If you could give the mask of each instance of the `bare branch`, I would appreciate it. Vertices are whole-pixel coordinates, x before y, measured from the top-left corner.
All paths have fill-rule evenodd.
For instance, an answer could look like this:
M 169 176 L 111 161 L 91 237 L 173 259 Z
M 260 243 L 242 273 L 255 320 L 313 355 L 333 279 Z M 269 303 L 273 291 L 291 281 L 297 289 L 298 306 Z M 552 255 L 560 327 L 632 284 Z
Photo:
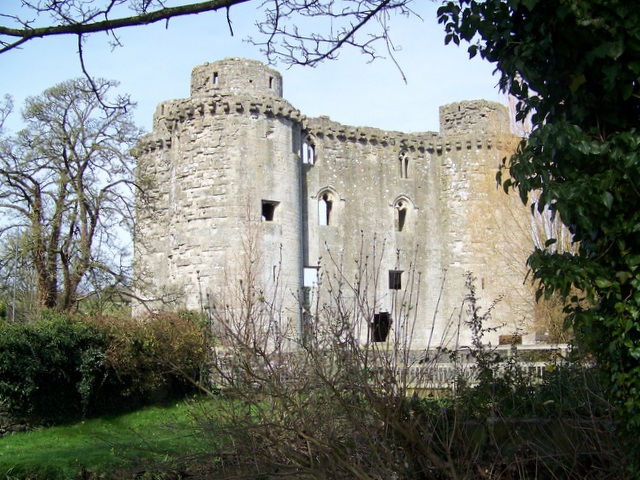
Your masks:
M 4 123 L 13 110 L 13 101 L 10 95 L 6 94 L 0 102 L 0 134 L 2 134 L 3 130 Z
M 318 1 L 302 0 L 273 0 L 273 6 L 268 7 L 265 1 L 265 20 L 257 24 L 259 31 L 268 38 L 264 41 L 249 40 L 254 44 L 260 46 L 270 62 L 282 61 L 289 64 L 313 66 L 325 60 L 337 58 L 339 50 L 346 46 L 354 47 L 374 61 L 378 56 L 375 46 L 380 40 L 386 44 L 387 52 L 391 55 L 393 47 L 387 22 L 392 12 L 406 16 L 417 15 L 409 8 L 410 0 L 348 0 L 337 3 L 333 0 Z
M 397 49 L 391 40 L 389 24 L 392 14 L 404 16 L 418 16 L 410 7 L 412 0 L 265 0 L 259 5 L 264 17 L 255 24 L 265 39 L 248 40 L 261 48 L 270 62 L 313 66 L 324 60 L 336 58 L 340 49 L 346 46 L 355 48 L 372 60 L 378 58 L 377 46 L 381 41 L 387 54 L 393 57 Z M 83 61 L 81 39 L 86 35 L 97 32 L 106 32 L 113 40 L 114 45 L 120 45 L 115 31 L 122 28 L 149 24 L 161 21 L 168 21 L 172 18 L 226 9 L 226 24 L 232 37 L 234 32 L 230 16 L 230 8 L 250 0 L 211 0 L 192 3 L 186 0 L 186 4 L 167 8 L 162 0 L 61 0 L 42 2 L 23 0 L 23 6 L 35 13 L 36 19 L 29 19 L 14 15 L 0 15 L 7 25 L 0 25 L 0 53 L 13 49 L 32 39 L 61 35 L 75 35 L 79 38 L 81 63 L 86 76 L 90 78 Z M 51 15 L 53 19 L 50 25 L 36 26 L 45 14 Z M 135 11 L 135 15 L 119 16 L 125 8 Z
M 21 20 L 14 16 L 13 18 L 21 23 L 21 28 L 13 28 L 5 26 L 0 26 L 0 36 L 18 39 L 12 42 L 1 42 L 0 54 L 11 50 L 32 39 L 63 35 L 82 35 L 99 32 L 110 32 L 117 29 L 128 27 L 151 24 L 172 18 L 214 11 L 243 3 L 249 0 L 211 0 L 172 7 L 165 7 L 162 2 L 143 2 L 136 15 L 112 19 L 108 17 L 116 3 L 112 2 L 104 9 L 91 11 L 90 15 L 82 11 L 78 12 L 81 18 L 76 18 L 63 10 L 64 5 L 69 6 L 69 2 L 53 2 L 55 16 L 61 20 L 60 24 L 34 28 L 30 26 L 31 22 Z M 50 9 L 30 4 L 25 2 L 25 5 L 33 9 L 37 14 L 41 14 Z M 153 4 L 157 4 L 160 8 L 149 12 L 149 7 Z M 102 16 L 106 19 L 96 21 L 95 19 Z

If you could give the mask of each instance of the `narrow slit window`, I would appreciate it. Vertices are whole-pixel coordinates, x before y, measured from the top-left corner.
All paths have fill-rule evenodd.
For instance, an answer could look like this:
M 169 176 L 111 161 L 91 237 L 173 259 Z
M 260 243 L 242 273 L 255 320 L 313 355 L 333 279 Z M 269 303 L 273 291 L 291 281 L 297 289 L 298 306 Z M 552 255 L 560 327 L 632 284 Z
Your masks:
M 261 218 L 263 222 L 272 222 L 276 221 L 276 213 L 279 202 L 269 201 L 263 200 L 262 203 Z
M 385 342 L 387 339 L 390 330 L 391 324 L 390 314 L 387 312 L 381 312 L 374 315 L 372 326 L 372 336 L 373 342 Z
M 308 138 L 303 141 L 302 148 L 302 162 L 305 164 L 314 165 L 316 160 L 315 145 Z
M 392 290 L 400 290 L 402 287 L 402 275 L 403 271 L 401 270 L 390 270 L 389 273 L 389 289 Z
M 324 193 L 319 200 L 318 204 L 319 224 L 323 226 L 327 226 L 330 225 L 331 215 L 331 211 L 333 206 L 333 202 L 329 193 Z
M 272 89 L 273 89 L 273 77 L 269 77 L 269 88 Z
M 219 81 L 219 77 L 218 72 L 214 72 L 213 75 L 213 83 L 214 85 L 218 85 Z
M 398 164 L 399 170 L 399 177 L 402 178 L 407 179 L 408 177 L 408 173 L 409 157 L 407 152 L 403 150 L 399 155 L 398 160 L 399 160 Z

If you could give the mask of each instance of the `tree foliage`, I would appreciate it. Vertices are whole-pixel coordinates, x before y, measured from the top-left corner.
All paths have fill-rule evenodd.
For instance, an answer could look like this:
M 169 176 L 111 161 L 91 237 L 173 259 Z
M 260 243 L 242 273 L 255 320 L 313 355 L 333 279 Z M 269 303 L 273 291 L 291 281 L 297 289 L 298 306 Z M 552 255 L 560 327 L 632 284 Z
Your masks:
M 59 313 L 43 310 L 37 319 L 28 323 L 0 322 L 0 403 L 7 412 L 18 419 L 27 419 L 35 426 L 40 422 L 46 423 L 72 420 L 81 415 L 90 415 L 116 411 L 139 404 L 150 403 L 165 395 L 181 394 L 195 390 L 202 376 L 201 369 L 206 359 L 206 339 L 204 330 L 196 318 L 174 314 L 150 316 L 144 320 L 97 316 L 82 318 L 67 312 Z
M 116 82 L 98 79 L 90 81 L 81 79 L 68 81 L 48 89 L 42 95 L 26 99 L 23 115 L 27 128 L 10 137 L 2 139 L 0 145 L 0 206 L 4 219 L 0 227 L 2 232 L 13 231 L 16 236 L 23 237 L 31 268 L 36 271 L 39 306 L 64 310 L 73 307 L 88 280 L 99 279 L 101 283 L 119 284 L 126 278 L 126 267 L 119 263 L 119 235 L 133 218 L 133 158 L 129 152 L 140 133 L 131 120 L 132 104 L 128 97 L 117 97 L 114 107 L 105 107 L 102 102 Z
M 439 10 L 440 22 L 445 24 L 448 42 L 470 41 L 468 49 L 471 56 L 478 54 L 496 65 L 501 88 L 518 99 L 518 116 L 522 119 L 531 114 L 533 128 L 529 137 L 522 141 L 516 153 L 505 163 L 509 176 L 503 183 L 505 190 L 515 189 L 524 201 L 532 201 L 532 207 L 542 211 L 547 207 L 562 219 L 578 246 L 577 253 L 561 253 L 540 247 L 529 259 L 529 264 L 540 285 L 539 295 L 547 297 L 559 292 L 567 303 L 568 320 L 580 340 L 593 351 L 610 373 L 613 391 L 628 419 L 629 428 L 640 429 L 640 134 L 640 12 L 635 4 L 620 0 L 563 0 L 559 2 L 532 0 L 462 0 L 448 3 Z M 576 291 L 584 292 L 584 299 L 572 294 Z

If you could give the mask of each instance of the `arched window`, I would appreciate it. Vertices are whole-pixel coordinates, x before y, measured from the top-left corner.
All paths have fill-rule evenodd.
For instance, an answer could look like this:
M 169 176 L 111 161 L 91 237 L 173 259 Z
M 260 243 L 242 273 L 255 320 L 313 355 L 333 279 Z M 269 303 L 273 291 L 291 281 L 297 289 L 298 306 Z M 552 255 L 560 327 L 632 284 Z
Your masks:
M 396 232 L 402 232 L 411 231 L 412 220 L 415 220 L 412 212 L 416 209 L 416 207 L 412 200 L 403 194 L 395 198 L 392 204 L 393 212 L 394 227 Z
M 331 216 L 331 212 L 333 205 L 332 195 L 328 192 L 324 192 L 320 197 L 318 201 L 318 217 L 319 225 L 324 226 L 330 225 Z
M 314 165 L 316 161 L 316 153 L 315 142 L 311 136 L 306 136 L 302 143 L 301 159 L 304 164 Z
M 398 159 L 399 175 L 400 178 L 408 178 L 408 174 L 409 156 L 407 150 L 402 150 L 399 155 Z
M 395 223 L 396 231 L 402 232 L 405 226 L 406 219 L 407 215 L 407 206 L 406 201 L 400 200 L 396 203 L 395 210 Z

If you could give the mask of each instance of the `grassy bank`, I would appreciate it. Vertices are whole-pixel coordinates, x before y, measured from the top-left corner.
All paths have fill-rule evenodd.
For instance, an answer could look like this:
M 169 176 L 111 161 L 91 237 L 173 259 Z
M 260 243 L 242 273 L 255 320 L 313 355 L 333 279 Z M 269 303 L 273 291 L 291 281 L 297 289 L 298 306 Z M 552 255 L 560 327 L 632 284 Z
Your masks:
M 89 478 L 154 478 L 156 472 L 177 472 L 184 468 L 179 462 L 201 453 L 203 447 L 196 434 L 192 412 L 194 401 L 187 401 L 159 407 L 150 407 L 123 415 L 88 420 L 74 424 L 44 428 L 30 432 L 10 435 L 0 439 L 0 477 L 10 479 L 64 479 Z

